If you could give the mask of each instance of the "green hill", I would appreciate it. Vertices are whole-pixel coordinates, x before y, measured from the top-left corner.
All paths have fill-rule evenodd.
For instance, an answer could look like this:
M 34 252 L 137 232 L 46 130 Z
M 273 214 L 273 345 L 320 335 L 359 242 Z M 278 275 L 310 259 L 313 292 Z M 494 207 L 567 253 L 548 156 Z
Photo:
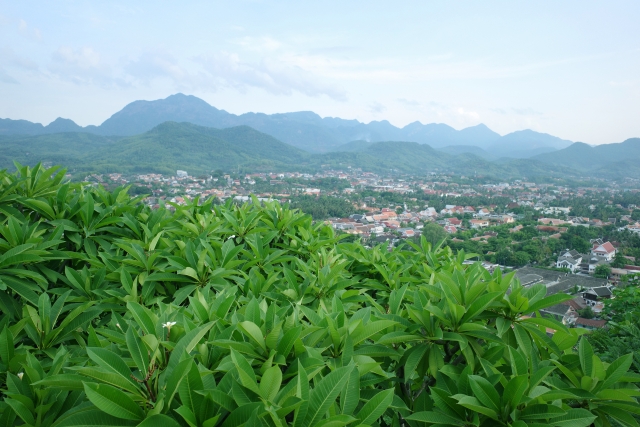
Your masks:
M 548 165 L 569 167 L 583 173 L 596 174 L 603 174 L 608 177 L 622 177 L 627 176 L 636 177 L 640 176 L 640 169 L 637 165 L 640 158 L 640 138 L 630 138 L 621 143 L 604 144 L 593 147 L 583 143 L 575 143 L 564 149 L 536 156 L 533 159 Z
M 352 167 L 370 171 L 421 174 L 429 172 L 449 172 L 470 175 L 480 175 L 506 179 L 514 177 L 580 176 L 595 173 L 617 176 L 640 177 L 640 170 L 635 159 L 640 158 L 640 139 L 628 140 L 621 144 L 612 144 L 592 148 L 584 144 L 574 144 L 569 148 L 531 159 L 512 159 L 504 158 L 493 161 L 468 152 L 448 152 L 415 142 L 392 141 L 380 142 L 353 141 L 341 147 L 342 151 L 319 154 L 308 153 L 247 126 L 218 129 L 186 123 L 165 122 L 142 134 L 125 137 L 107 137 L 87 133 L 71 132 L 33 136 L 17 135 L 0 137 L 0 167 L 11 168 L 13 160 L 32 165 L 39 162 L 65 165 L 74 173 L 97 172 L 139 172 L 174 173 L 177 168 L 197 174 L 217 169 L 229 171 L 239 168 L 260 171 L 287 170 L 313 171 L 326 167 L 341 168 Z
M 0 167 L 10 167 L 14 159 L 24 164 L 34 164 L 40 161 L 67 165 L 74 171 L 125 172 L 148 172 L 173 173 L 177 169 L 186 169 L 195 173 L 219 169 L 229 170 L 238 166 L 257 167 L 278 167 L 289 164 L 299 164 L 306 161 L 307 154 L 272 137 L 245 126 L 230 128 L 222 130 L 198 126 L 188 123 L 166 122 L 140 135 L 122 138 L 110 138 L 84 133 L 65 133 L 25 137 L 0 137 L 0 143 L 3 148 L 0 155 Z

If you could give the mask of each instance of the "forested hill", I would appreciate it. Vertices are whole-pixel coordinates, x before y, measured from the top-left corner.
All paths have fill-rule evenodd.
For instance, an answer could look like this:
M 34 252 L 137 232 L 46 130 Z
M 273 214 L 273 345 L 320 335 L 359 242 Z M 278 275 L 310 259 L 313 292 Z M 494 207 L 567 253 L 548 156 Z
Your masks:
M 640 177 L 640 167 L 636 166 L 640 156 L 640 140 L 630 140 L 620 144 L 611 144 L 594 148 L 578 144 L 558 152 L 567 153 L 560 156 L 539 156 L 534 159 L 505 159 L 489 160 L 473 153 L 437 150 L 426 144 L 402 141 L 375 142 L 357 141 L 342 147 L 344 151 L 315 154 L 306 152 L 247 126 L 216 129 L 187 123 L 165 122 L 142 134 L 124 137 L 110 137 L 81 132 L 69 132 L 31 136 L 0 136 L 0 168 L 12 168 L 13 161 L 31 165 L 41 162 L 67 165 L 72 173 L 99 172 L 141 172 L 175 173 L 176 169 L 187 170 L 191 173 L 205 173 L 216 169 L 227 170 L 264 171 L 283 170 L 316 171 L 324 167 L 340 168 L 353 167 L 376 172 L 391 172 L 421 174 L 432 172 L 449 172 L 470 175 L 492 176 L 498 178 L 583 176 L 597 170 L 611 178 Z
M 586 173 L 601 174 L 606 177 L 617 176 L 622 172 L 630 176 L 637 176 L 640 172 L 640 138 L 630 138 L 621 143 L 611 144 L 604 144 L 593 147 L 583 143 L 577 143 L 557 152 L 538 155 L 533 159 L 549 165 L 566 166 L 580 172 Z
M 10 167 L 14 159 L 25 164 L 34 164 L 38 162 L 61 163 L 68 165 L 72 171 L 98 171 L 175 173 L 175 169 L 186 169 L 195 173 L 219 169 L 229 170 L 238 166 L 249 167 L 279 167 L 290 164 L 299 164 L 306 161 L 307 154 L 272 137 L 245 126 L 222 129 L 208 128 L 187 123 L 166 122 L 143 134 L 130 137 L 106 137 L 84 133 L 64 133 L 48 135 L 12 137 L 1 137 L 0 167 Z

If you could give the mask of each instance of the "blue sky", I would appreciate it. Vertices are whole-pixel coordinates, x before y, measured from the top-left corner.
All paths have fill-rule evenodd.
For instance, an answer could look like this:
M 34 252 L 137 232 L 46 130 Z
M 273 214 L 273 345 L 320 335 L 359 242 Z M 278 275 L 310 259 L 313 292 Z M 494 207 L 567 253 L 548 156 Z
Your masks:
M 502 134 L 526 128 L 592 144 L 615 142 L 640 135 L 640 11 L 639 1 L 413 1 L 325 1 L 319 2 L 238 0 L 230 2 L 108 1 L 0 1 L 0 117 L 48 123 L 61 115 L 82 125 L 99 124 L 129 102 L 139 99 L 160 99 L 177 92 L 196 95 L 217 107 L 237 114 L 252 111 L 269 113 L 311 110 L 321 115 L 366 121 L 384 119 L 400 127 L 414 121 L 446 123 L 458 129 L 482 123 Z

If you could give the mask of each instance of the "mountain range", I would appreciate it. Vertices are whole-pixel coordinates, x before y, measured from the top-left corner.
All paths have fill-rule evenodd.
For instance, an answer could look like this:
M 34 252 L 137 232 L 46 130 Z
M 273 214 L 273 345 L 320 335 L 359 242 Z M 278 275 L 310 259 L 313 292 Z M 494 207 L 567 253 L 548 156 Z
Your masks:
M 322 118 L 313 112 L 303 112 L 267 115 L 258 113 L 235 115 L 218 109 L 195 97 L 177 94 L 162 100 L 133 102 L 98 126 L 81 127 L 69 119 L 58 118 L 47 126 L 22 120 L 0 119 L 0 167 L 11 167 L 13 159 L 27 165 L 41 161 L 68 166 L 74 172 L 144 172 L 175 173 L 175 169 L 185 169 L 192 173 L 205 173 L 215 169 L 230 170 L 317 170 L 323 167 L 359 167 L 365 170 L 384 172 L 422 173 L 440 171 L 500 177 L 576 177 L 595 174 L 611 178 L 640 177 L 640 139 L 633 138 L 621 143 L 592 147 L 583 143 L 572 143 L 547 134 L 524 130 L 501 136 L 482 124 L 458 131 L 446 125 L 412 123 L 400 129 L 385 121 L 364 123 L 336 118 Z
M 329 117 L 323 118 L 310 111 L 277 114 L 249 113 L 237 115 L 216 108 L 194 96 L 176 94 L 160 100 L 132 102 L 106 120 L 101 125 L 81 127 L 71 120 L 59 118 L 46 126 L 22 120 L 0 119 L 0 135 L 39 135 L 64 132 L 83 132 L 106 136 L 131 136 L 143 133 L 166 121 L 183 122 L 219 129 L 240 126 L 248 126 L 295 147 L 311 153 L 322 153 L 341 150 L 343 145 L 358 140 L 373 142 L 388 141 L 406 141 L 429 145 L 435 148 L 458 146 L 461 152 L 474 152 L 475 148 L 466 149 L 462 147 L 476 147 L 485 151 L 488 158 L 507 157 L 523 158 L 538 154 L 568 147 L 572 142 L 549 135 L 528 130 L 519 131 L 502 136 L 482 124 L 460 130 L 455 129 L 445 124 L 425 124 L 414 122 L 401 128 L 394 126 L 387 121 L 374 121 L 366 124 L 358 121 Z

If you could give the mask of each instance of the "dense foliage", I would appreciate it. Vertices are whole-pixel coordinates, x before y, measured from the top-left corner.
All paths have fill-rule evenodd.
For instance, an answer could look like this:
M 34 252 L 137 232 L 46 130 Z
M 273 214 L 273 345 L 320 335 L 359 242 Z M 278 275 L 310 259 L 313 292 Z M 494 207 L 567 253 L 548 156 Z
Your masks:
M 462 263 L 467 257 L 442 247 L 433 247 L 426 241 L 390 251 L 385 246 L 366 249 L 358 243 L 344 243 L 323 223 L 314 225 L 310 216 L 271 203 L 215 206 L 207 202 L 149 210 L 123 188 L 111 191 L 62 182 L 63 172 L 18 166 L 18 174 L 0 174 L 0 425 L 5 426 L 249 426 L 369 426 L 478 425 L 540 426 L 636 425 L 640 376 L 629 372 L 633 355 L 623 355 L 610 362 L 601 361 L 579 331 L 533 313 L 571 298 L 563 294 L 547 296 L 545 286 L 522 287 L 513 277 Z
M 356 212 L 356 210 L 352 203 L 344 199 L 335 197 L 323 196 L 318 196 L 302 195 L 304 196 L 293 197 L 291 200 L 291 207 L 302 211 L 309 214 L 315 219 L 324 219 L 332 217 L 344 218 Z

